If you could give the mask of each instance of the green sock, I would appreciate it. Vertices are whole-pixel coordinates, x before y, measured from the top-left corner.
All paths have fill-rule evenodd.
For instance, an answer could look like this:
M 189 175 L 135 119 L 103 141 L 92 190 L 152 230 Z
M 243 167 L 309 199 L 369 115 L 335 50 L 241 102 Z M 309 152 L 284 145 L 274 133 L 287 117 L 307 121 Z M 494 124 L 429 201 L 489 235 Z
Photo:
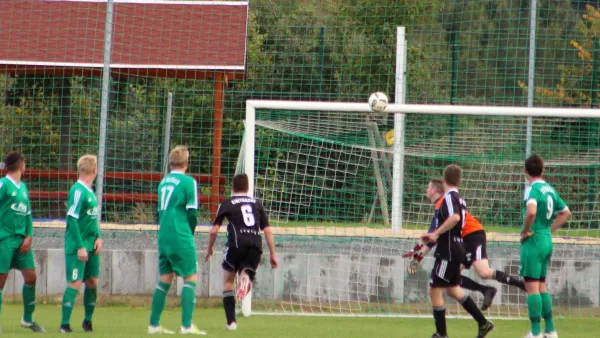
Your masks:
M 84 291 L 84 303 L 85 315 L 84 319 L 91 322 L 92 318 L 95 308 L 97 296 L 97 289 L 95 288 L 88 288 L 86 287 Z
M 545 322 L 545 332 L 548 333 L 555 331 L 554 323 L 553 318 L 552 301 L 551 297 L 549 293 L 545 292 L 540 294 L 542 303 L 542 316 Z
M 539 335 L 541 332 L 541 327 L 542 305 L 542 297 L 538 294 L 532 294 L 527 297 L 528 310 L 529 316 L 531 323 L 531 333 L 534 335 Z
M 159 282 L 155 289 L 155 291 L 152 300 L 152 307 L 150 319 L 150 326 L 160 326 L 160 320 L 161 314 L 165 306 L 167 294 L 172 284 L 170 284 Z
M 3 295 L 3 289 L 0 288 L 0 312 L 1 312 Z
M 70 318 L 75 304 L 76 298 L 78 294 L 78 290 L 72 288 L 72 287 L 68 286 L 65 291 L 63 296 L 62 305 L 62 318 L 61 325 L 70 325 Z
M 196 298 L 195 294 L 196 284 L 195 282 L 189 282 L 184 282 L 181 296 L 182 318 L 182 326 L 186 328 L 190 327 L 192 323 L 192 318 L 195 307 Z
M 24 312 L 23 321 L 30 323 L 34 320 L 32 318 L 35 308 L 36 296 L 36 292 L 35 285 L 31 286 L 23 285 L 22 292 L 22 297 L 24 308 Z

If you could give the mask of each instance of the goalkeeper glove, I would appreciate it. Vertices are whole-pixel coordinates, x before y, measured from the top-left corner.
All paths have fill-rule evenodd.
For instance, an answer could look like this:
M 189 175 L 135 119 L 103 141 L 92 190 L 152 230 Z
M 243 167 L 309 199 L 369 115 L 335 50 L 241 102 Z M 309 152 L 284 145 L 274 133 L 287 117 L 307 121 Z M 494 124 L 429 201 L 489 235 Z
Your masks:
M 415 274 L 420 263 L 423 258 L 423 255 L 420 250 L 424 246 L 420 243 L 417 243 L 413 249 L 402 256 L 405 258 L 411 258 L 411 262 L 409 264 L 408 270 L 409 274 Z
M 413 258 L 414 255 L 419 252 L 423 245 L 422 243 L 417 243 L 412 250 L 405 253 L 402 257 L 405 258 Z

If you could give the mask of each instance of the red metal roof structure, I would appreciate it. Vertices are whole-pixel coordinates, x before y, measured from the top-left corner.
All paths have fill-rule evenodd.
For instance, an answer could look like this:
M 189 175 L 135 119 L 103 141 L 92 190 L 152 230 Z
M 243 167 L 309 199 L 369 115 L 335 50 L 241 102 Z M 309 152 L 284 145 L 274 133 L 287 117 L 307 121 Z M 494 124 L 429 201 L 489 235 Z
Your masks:
M 224 180 L 221 174 L 221 153 L 224 98 L 223 94 L 227 81 L 242 79 L 245 73 L 248 11 L 248 1 L 122 0 L 113 0 L 110 70 L 112 76 L 146 76 L 191 79 L 214 78 L 213 162 L 211 175 L 204 177 L 211 182 L 211 195 L 200 198 L 207 203 L 214 218 L 223 192 Z M 88 76 L 101 77 L 104 64 L 104 51 L 107 14 L 107 0 L 0 0 L 0 72 L 49 76 Z M 145 201 L 156 201 L 156 196 L 152 194 L 110 194 L 105 197 L 112 200 Z M 33 197 L 45 199 L 63 199 L 65 192 L 54 191 L 34 193 Z
M 217 71 L 224 71 L 230 80 L 241 77 L 245 71 L 248 3 L 229 1 L 114 0 L 111 69 L 113 73 L 124 74 L 180 78 L 202 78 Z M 0 69 L 18 73 L 42 72 L 46 74 L 70 73 L 100 74 L 103 66 L 104 37 L 107 0 L 0 0 Z

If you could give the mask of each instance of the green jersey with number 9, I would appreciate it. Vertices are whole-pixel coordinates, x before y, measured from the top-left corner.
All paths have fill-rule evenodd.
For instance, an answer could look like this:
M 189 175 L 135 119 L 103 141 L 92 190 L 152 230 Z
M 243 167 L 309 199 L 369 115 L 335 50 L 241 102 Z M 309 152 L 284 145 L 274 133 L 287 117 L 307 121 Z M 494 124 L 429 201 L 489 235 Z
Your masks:
M 556 214 L 567 209 L 567 206 L 553 187 L 544 181 L 542 179 L 534 182 L 526 188 L 524 202 L 524 207 L 526 212 L 528 204 L 535 204 L 537 207 L 537 211 L 535 219 L 530 230 L 537 234 L 551 234 L 551 226 Z
M 158 209 L 160 224 L 158 235 L 158 244 L 159 250 L 175 250 L 191 248 L 195 248 L 195 244 L 194 237 L 189 224 L 187 212 L 190 209 L 198 209 L 198 204 L 197 183 L 195 179 L 181 172 L 173 170 L 171 173 L 164 177 L 158 187 Z

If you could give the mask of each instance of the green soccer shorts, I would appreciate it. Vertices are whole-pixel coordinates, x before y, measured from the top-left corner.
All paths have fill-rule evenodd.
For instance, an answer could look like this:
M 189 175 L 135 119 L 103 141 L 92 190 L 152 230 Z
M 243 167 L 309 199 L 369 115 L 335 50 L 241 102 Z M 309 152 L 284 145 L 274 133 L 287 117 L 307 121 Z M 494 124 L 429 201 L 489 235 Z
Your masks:
M 525 278 L 538 279 L 545 278 L 550 264 L 553 248 L 551 236 L 547 235 L 538 235 L 534 234 L 528 238 L 521 244 L 520 260 L 519 275 Z
M 17 235 L 15 236 L 8 237 L 0 241 L 0 274 L 4 274 L 8 273 L 10 269 L 25 270 L 35 270 L 35 264 L 33 250 L 30 249 L 27 253 L 23 254 L 19 253 L 19 248 L 24 238 L 23 236 Z
M 76 281 L 84 281 L 90 278 L 98 278 L 100 269 L 100 255 L 95 254 L 92 252 L 88 252 L 88 262 L 83 262 L 79 260 L 77 254 L 69 254 L 65 255 L 66 275 L 67 284 Z
M 174 272 L 177 276 L 186 277 L 193 275 L 197 273 L 197 254 L 195 248 L 191 247 L 190 248 L 186 248 L 171 250 L 159 250 L 159 272 L 161 276 Z

